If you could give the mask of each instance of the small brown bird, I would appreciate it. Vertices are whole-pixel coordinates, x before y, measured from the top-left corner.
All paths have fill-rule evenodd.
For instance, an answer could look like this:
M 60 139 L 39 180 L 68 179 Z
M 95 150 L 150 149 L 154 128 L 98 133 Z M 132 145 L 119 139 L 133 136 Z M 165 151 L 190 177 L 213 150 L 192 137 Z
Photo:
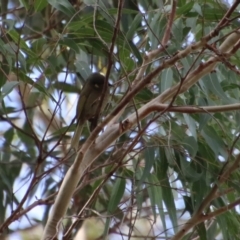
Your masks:
M 94 130 L 93 129 L 97 123 L 97 114 L 102 112 L 107 104 L 110 92 L 109 88 L 110 84 L 108 82 L 107 85 L 106 92 L 103 93 L 105 78 L 104 76 L 99 73 L 92 73 L 87 79 L 81 91 L 76 110 L 77 127 L 71 142 L 71 148 L 75 149 L 76 152 L 78 149 L 79 141 L 83 127 L 84 124 L 87 119 L 91 122 L 91 130 Z M 102 96 L 103 95 L 104 95 L 103 100 L 100 111 L 98 110 L 100 101 Z

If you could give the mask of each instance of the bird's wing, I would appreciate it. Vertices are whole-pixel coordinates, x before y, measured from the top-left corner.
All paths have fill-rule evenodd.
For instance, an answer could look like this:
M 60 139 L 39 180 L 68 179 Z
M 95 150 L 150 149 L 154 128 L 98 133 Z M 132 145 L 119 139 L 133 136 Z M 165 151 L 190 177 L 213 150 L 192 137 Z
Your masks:
M 77 105 L 76 112 L 77 123 L 78 123 L 81 117 L 81 115 L 83 111 L 83 109 L 85 105 L 87 98 L 87 96 L 83 94 L 81 95 L 80 96 L 81 100 L 79 100 Z
M 95 104 L 99 104 L 99 102 L 101 98 L 101 96 L 96 99 L 91 103 L 91 107 L 95 105 Z

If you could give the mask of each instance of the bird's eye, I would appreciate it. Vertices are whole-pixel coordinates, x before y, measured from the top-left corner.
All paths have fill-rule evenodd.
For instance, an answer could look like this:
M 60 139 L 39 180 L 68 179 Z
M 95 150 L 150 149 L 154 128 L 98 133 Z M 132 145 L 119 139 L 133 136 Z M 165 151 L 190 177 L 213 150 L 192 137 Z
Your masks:
M 95 87 L 98 88 L 99 88 L 99 85 L 98 84 L 94 84 Z

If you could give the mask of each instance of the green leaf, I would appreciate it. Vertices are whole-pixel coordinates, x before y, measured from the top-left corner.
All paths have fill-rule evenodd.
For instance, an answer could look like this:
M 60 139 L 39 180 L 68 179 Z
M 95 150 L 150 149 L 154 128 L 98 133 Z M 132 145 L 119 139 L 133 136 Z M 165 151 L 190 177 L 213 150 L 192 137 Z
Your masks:
M 48 3 L 58 10 L 66 14 L 67 16 L 72 17 L 74 16 L 75 12 L 75 10 L 68 0 L 48 0 Z
M 34 150 L 33 149 L 35 145 L 35 140 L 34 142 L 33 135 L 30 133 L 32 133 L 32 129 L 27 122 L 25 122 L 22 128 L 23 131 L 21 131 L 17 130 L 17 133 L 19 138 L 25 146 L 27 148 L 28 152 L 28 154 L 34 156 L 35 154 Z M 24 134 L 24 132 L 28 133 L 28 134 Z M 29 134 L 31 135 L 32 137 L 29 136 Z
M 2 107 L 0 104 L 0 115 L 8 114 L 11 113 L 15 113 L 16 112 L 15 108 L 11 107 L 6 107 L 3 101 L 2 103 Z M 11 117 L 8 118 L 11 120 Z
M 154 148 L 148 147 L 146 147 L 145 151 L 144 149 L 144 154 L 145 166 L 143 170 L 143 172 L 140 180 L 138 184 L 138 185 L 142 185 L 145 180 L 151 173 L 152 172 L 150 172 L 153 166 L 155 158 L 154 156 L 155 154 Z
M 48 5 L 48 1 L 46 0 L 35 0 L 34 3 L 34 8 L 36 12 L 40 12 L 41 11 Z
M 149 101 L 153 98 L 154 94 L 147 88 L 145 88 L 137 94 L 135 98 L 139 103 L 145 103 Z
M 148 34 L 151 44 L 151 48 L 155 50 L 160 43 L 160 39 L 162 38 L 164 31 L 163 33 L 163 28 L 164 30 L 166 26 L 166 22 L 165 17 L 164 19 L 161 11 L 156 11 L 154 12 L 149 14 L 150 19 L 152 19 L 150 24 L 150 28 L 148 28 Z
M 217 157 L 220 153 L 226 160 L 228 156 L 227 148 L 226 150 L 225 145 L 225 144 L 223 140 L 222 141 L 222 137 L 217 134 L 213 127 L 207 126 L 205 126 L 203 130 L 202 129 L 201 134 L 205 140 L 208 144 L 209 146 L 214 152 L 216 156 Z
M 33 87 L 35 88 L 42 93 L 43 93 L 49 97 L 56 103 L 57 103 L 57 102 L 54 97 L 50 94 L 44 86 L 44 85 L 38 82 L 35 82 L 29 77 L 22 72 L 19 72 L 19 76 L 22 81 L 29 84 Z
M 198 194 L 193 194 L 192 196 L 194 204 L 194 210 L 196 211 L 204 199 L 211 189 L 206 184 L 205 178 L 205 174 L 202 174 L 202 177 L 197 181 L 193 182 L 191 190 L 193 193 L 197 193 Z
M 64 82 L 57 82 L 52 86 L 56 89 L 61 90 L 65 92 L 72 93 L 79 93 L 80 91 L 80 90 L 71 84 Z
M 171 220 L 175 232 L 177 231 L 177 227 L 178 225 L 177 221 L 176 208 L 174 200 L 174 197 L 172 192 L 172 188 L 169 181 L 168 172 L 168 161 L 165 154 L 165 149 L 161 147 L 160 149 L 159 147 L 159 159 L 158 159 L 156 164 L 155 167 L 157 171 L 157 174 L 156 174 L 158 178 L 161 183 L 161 186 L 162 198 L 164 202 Z M 166 219 L 162 220 L 164 222 L 165 220 Z
M 21 6 L 23 6 L 26 10 L 30 10 L 28 9 L 30 8 L 29 1 L 25 0 L 20 0 L 20 2 Z
M 207 239 L 214 239 L 216 234 L 216 232 L 218 232 L 217 226 L 218 228 L 217 223 L 217 221 L 214 221 L 211 225 L 207 232 Z
M 148 184 L 146 184 L 146 186 L 149 196 L 151 203 L 152 210 L 153 212 L 155 222 L 156 220 L 157 214 L 156 207 L 157 205 L 158 209 L 159 212 L 162 220 L 163 218 L 164 220 L 165 216 L 163 209 L 162 189 L 160 188 L 158 179 L 157 178 L 155 175 L 151 174 L 150 176 L 149 174 L 147 181 L 148 179 Z M 164 222 L 165 224 L 165 219 Z
M 4 145 L 6 146 L 10 146 L 8 145 L 12 142 L 14 134 L 14 130 L 15 129 L 11 128 L 5 132 L 4 135 L 5 141 Z
M 61 39 L 59 42 L 59 44 L 65 45 L 69 47 L 75 51 L 77 53 L 78 53 L 80 49 L 76 43 L 76 42 L 69 38 L 63 38 L 65 39 Z
M 132 58 L 131 56 L 131 52 L 128 50 L 124 48 L 120 48 L 119 51 L 119 57 L 123 67 L 124 67 L 125 71 L 127 71 L 127 72 L 134 68 L 135 64 L 135 63 Z
M 203 222 L 201 223 L 196 226 L 195 227 L 200 238 L 200 240 L 207 240 L 207 233 L 206 228 L 204 223 Z
M 164 187 L 162 187 L 162 191 L 163 195 L 162 196 L 166 207 L 171 220 L 173 226 L 174 232 L 177 232 L 177 225 L 178 227 L 177 220 L 177 215 L 176 208 L 174 200 L 174 198 L 170 184 L 168 180 L 166 178 L 166 180 L 162 182 L 162 183 Z
M 3 86 L 1 90 L 0 102 L 1 101 L 2 101 L 4 97 L 8 95 L 8 94 L 20 83 L 16 81 L 12 81 L 10 82 L 6 82 Z
M 132 21 L 128 31 L 126 35 L 126 38 L 130 40 L 132 40 L 135 34 L 136 34 L 137 28 L 141 22 L 142 20 L 142 16 L 139 12 L 135 17 L 133 21 Z
M 185 178 L 192 182 L 199 180 L 202 176 L 202 173 L 198 173 L 192 166 L 190 161 L 184 157 L 182 156 L 180 156 L 180 160 L 181 168 L 183 174 Z
M 208 75 L 203 78 L 204 85 L 208 88 L 207 89 L 213 93 L 220 98 L 223 102 L 225 104 L 237 103 L 237 101 L 233 99 L 229 96 L 226 95 L 222 88 L 220 84 L 220 76 L 215 73 L 210 74 L 212 75 Z
M 118 207 L 118 205 L 120 202 L 124 193 L 125 189 L 126 182 L 124 178 L 120 177 L 118 177 L 113 187 L 113 190 L 109 200 L 107 211 L 108 213 L 112 215 Z M 109 219 L 108 217 L 105 225 L 104 236 L 106 236 L 108 232 L 109 228 L 110 221 L 110 217 Z M 105 237 L 104 238 L 105 240 Z
M 37 58 L 36 54 L 31 50 L 32 49 L 28 47 L 26 43 L 22 38 L 18 32 L 14 29 L 10 29 L 8 32 L 8 33 L 11 37 L 15 43 L 17 47 L 16 49 L 20 48 L 23 52 L 24 50 L 28 56 L 32 58 Z M 26 61 L 25 58 L 22 58 L 21 62 L 22 64 Z M 18 53 L 18 58 L 22 56 L 22 54 Z M 12 49 L 12 45 L 10 48 Z
M 194 137 L 190 136 L 186 136 L 183 140 L 183 143 L 182 143 L 184 147 L 185 147 L 189 154 L 190 154 L 191 158 L 194 158 L 198 150 L 198 144 Z
M 191 1 L 187 3 L 182 5 L 180 8 L 178 8 L 176 13 L 179 15 L 184 15 L 189 12 L 192 8 L 194 4 L 194 1 Z
M 108 212 L 112 214 L 113 214 L 116 209 L 117 209 L 118 205 L 120 202 L 124 193 L 125 189 L 126 182 L 124 178 L 120 177 L 118 177 L 113 187 L 113 190 L 109 201 L 108 208 Z
M 236 235 L 233 233 L 238 233 L 237 226 L 237 222 L 239 221 L 236 221 L 235 217 L 228 212 L 227 212 L 220 215 L 216 216 L 217 222 L 218 223 L 221 230 L 221 234 L 223 235 L 223 239 L 236 239 L 237 235 Z M 235 237 L 233 236 L 235 235 Z
M 183 114 L 185 120 L 191 133 L 195 140 L 196 142 L 197 138 L 196 127 L 196 123 L 195 121 L 192 117 L 187 114 Z
M 183 21 L 180 17 L 180 19 L 177 19 L 174 24 L 172 30 L 174 37 L 177 42 L 177 45 L 181 46 L 180 45 L 180 44 L 184 38 L 182 37 L 184 36 L 183 33 L 184 26 Z
M 162 92 L 171 87 L 173 82 L 173 73 L 171 68 L 164 70 L 161 75 L 160 81 L 161 91 Z
M 4 222 L 5 218 L 4 215 L 5 217 L 5 213 L 7 210 L 5 207 L 5 205 L 1 200 L 0 205 L 0 212 L 3 214 L 0 214 L 0 221 L 3 222 Z M 4 191 L 0 191 L 0 199 L 4 199 L 5 198 L 4 194 L 5 195 Z M 0 188 L 3 189 L 3 188 L 0 184 Z

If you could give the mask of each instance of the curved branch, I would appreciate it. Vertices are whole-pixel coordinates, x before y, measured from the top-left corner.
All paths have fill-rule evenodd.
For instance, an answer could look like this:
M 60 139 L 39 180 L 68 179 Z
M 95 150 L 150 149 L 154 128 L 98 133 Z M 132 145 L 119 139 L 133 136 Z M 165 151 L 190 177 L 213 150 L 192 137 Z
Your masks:
M 237 104 L 233 104 L 216 106 L 173 106 L 169 107 L 168 112 L 172 112 L 187 113 L 191 114 L 198 113 L 211 113 L 224 112 L 238 110 L 240 109 L 240 105 L 238 102 Z M 151 107 L 151 111 L 149 112 L 158 111 L 162 111 L 168 107 L 168 104 L 164 104 L 156 103 Z
M 136 113 L 132 113 L 129 117 L 124 120 L 122 124 L 114 124 L 108 127 L 108 129 L 101 135 L 97 138 L 94 145 L 92 145 L 92 141 L 94 140 L 93 136 L 100 131 L 111 118 L 111 116 L 118 113 L 138 91 L 143 84 L 151 80 L 152 75 L 155 75 L 161 68 L 165 68 L 166 65 L 170 64 L 173 60 L 169 59 L 170 62 L 167 62 L 154 71 L 136 85 L 134 89 L 126 95 L 117 107 L 93 132 L 89 137 L 83 146 L 79 153 L 78 157 L 78 161 L 81 166 L 80 175 L 82 175 L 88 166 L 105 150 L 107 146 L 111 145 L 115 140 L 134 125 L 136 124 L 138 120 L 141 120 L 155 110 L 154 106 L 160 102 L 165 102 L 171 99 L 174 95 L 178 89 L 179 84 L 176 85 L 163 93 L 142 107 L 138 111 L 138 116 Z M 181 93 L 187 90 L 202 77 L 209 73 L 213 70 L 216 65 L 218 61 L 217 57 L 212 57 L 209 61 L 202 65 L 198 68 L 190 73 L 182 85 Z M 220 47 L 221 52 L 226 52 L 234 48 L 234 44 L 239 41 L 240 32 L 236 32 L 231 34 L 223 43 Z
M 146 110 L 157 103 L 162 103 L 170 100 L 178 90 L 180 84 L 178 84 L 162 93 L 161 95 L 151 101 L 140 109 L 139 109 L 138 114 L 134 113 L 124 120 L 122 124 L 114 124 L 108 127 L 108 129 L 96 139 L 97 135 L 110 120 L 123 108 L 127 105 L 130 100 L 158 74 L 164 69 L 173 65 L 181 58 L 186 56 L 195 49 L 191 46 L 180 52 L 173 57 L 167 60 L 159 67 L 152 72 L 143 79 L 137 83 L 131 91 L 129 91 L 116 108 L 112 112 L 109 116 L 107 116 L 103 122 L 96 127 L 78 153 L 76 158 L 73 164 L 68 171 L 61 186 L 60 190 L 53 208 L 53 212 L 49 217 L 47 225 L 42 239 L 48 239 L 55 235 L 57 232 L 56 226 L 58 226 L 59 222 L 65 213 L 73 193 L 80 179 L 89 165 L 113 142 L 120 136 L 134 125 L 140 120 L 147 116 L 150 112 Z M 212 57 L 205 63 L 201 65 L 195 70 L 190 73 L 182 85 L 180 92 L 181 93 L 187 90 L 200 79 L 200 78 L 209 73 L 214 69 L 219 60 L 219 57 Z M 227 37 L 219 49 L 221 52 L 226 53 L 230 50 L 231 54 L 238 49 L 233 45 L 239 41 L 240 32 L 236 32 Z M 205 36 L 204 40 L 197 45 L 204 45 L 206 38 Z M 209 35 L 210 39 L 213 36 Z M 229 53 L 228 57 L 230 57 Z

